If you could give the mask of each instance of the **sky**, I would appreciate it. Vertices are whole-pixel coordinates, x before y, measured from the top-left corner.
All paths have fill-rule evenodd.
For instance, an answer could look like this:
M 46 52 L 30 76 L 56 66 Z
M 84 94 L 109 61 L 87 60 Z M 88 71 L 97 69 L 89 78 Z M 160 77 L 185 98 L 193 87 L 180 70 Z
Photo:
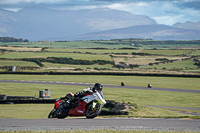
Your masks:
M 15 11 L 15 12 L 23 8 L 38 7 L 42 7 L 54 9 L 59 10 L 81 10 L 86 9 L 105 8 L 109 8 L 111 9 L 127 11 L 133 14 L 140 15 L 146 15 L 152 18 L 159 24 L 172 25 L 178 22 L 185 23 L 183 22 L 189 21 L 196 22 L 200 21 L 200 0 L 0 0 L 0 8 Z

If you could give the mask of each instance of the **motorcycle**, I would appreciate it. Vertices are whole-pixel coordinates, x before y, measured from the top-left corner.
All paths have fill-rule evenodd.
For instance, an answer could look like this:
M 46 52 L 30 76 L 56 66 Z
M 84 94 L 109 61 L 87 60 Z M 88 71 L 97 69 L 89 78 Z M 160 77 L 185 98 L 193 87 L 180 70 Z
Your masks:
M 56 100 L 54 107 L 54 109 L 49 113 L 48 118 L 62 118 L 62 119 L 68 116 L 86 116 L 86 118 L 94 118 L 98 115 L 100 114 L 103 105 L 106 104 L 106 101 L 104 100 L 102 92 L 96 91 L 93 92 L 85 93 L 75 98 L 74 94 L 72 93 L 68 93 L 65 98 L 67 99 L 65 100 L 64 100 L 61 98 Z

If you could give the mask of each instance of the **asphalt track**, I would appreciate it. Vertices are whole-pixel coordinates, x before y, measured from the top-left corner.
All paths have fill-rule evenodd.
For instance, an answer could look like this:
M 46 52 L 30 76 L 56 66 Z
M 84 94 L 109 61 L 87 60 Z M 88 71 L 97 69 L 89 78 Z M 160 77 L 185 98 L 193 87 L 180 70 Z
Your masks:
M 123 118 L 99 118 L 91 119 L 81 118 L 53 119 L 18 119 L 0 118 L 0 131 L 56 131 L 61 130 L 59 131 L 70 130 L 99 130 L 103 129 L 112 130 L 142 130 L 163 131 L 200 131 L 200 120 L 198 119 L 167 119 L 157 118 L 153 119 L 153 118 L 149 119 Z

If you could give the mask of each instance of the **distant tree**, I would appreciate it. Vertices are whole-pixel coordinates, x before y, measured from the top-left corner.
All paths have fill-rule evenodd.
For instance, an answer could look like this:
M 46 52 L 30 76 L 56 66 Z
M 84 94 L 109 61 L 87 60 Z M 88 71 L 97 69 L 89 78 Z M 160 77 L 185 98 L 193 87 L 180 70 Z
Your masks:
M 29 42 L 29 40 L 27 39 L 23 40 L 22 38 L 19 39 L 11 37 L 0 37 L 0 42 Z

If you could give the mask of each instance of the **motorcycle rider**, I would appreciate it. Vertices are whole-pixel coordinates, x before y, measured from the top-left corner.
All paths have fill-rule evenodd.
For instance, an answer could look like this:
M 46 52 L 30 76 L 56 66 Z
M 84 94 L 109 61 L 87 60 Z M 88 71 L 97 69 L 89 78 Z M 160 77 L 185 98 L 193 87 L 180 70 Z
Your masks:
M 96 84 L 92 87 L 88 87 L 87 89 L 83 89 L 83 92 L 79 91 L 74 94 L 70 92 L 71 93 L 69 93 L 64 97 L 60 99 L 64 99 L 62 100 L 66 99 L 70 99 L 66 102 L 71 106 L 71 108 L 77 107 L 75 106 L 78 106 L 78 98 L 80 98 L 84 96 L 85 96 L 86 93 L 92 93 L 96 91 L 98 91 L 102 97 L 103 98 L 104 98 L 103 95 L 102 91 L 103 87 L 100 83 L 94 83 Z
M 94 83 L 96 84 L 92 87 L 86 88 L 88 89 L 83 89 L 83 93 L 84 92 L 83 94 L 88 93 L 92 93 L 93 92 L 98 91 L 102 97 L 103 99 L 103 93 L 102 92 L 103 86 L 99 83 Z M 82 93 L 82 92 L 78 92 L 81 93 Z M 76 95 L 76 94 L 75 93 L 75 95 Z

